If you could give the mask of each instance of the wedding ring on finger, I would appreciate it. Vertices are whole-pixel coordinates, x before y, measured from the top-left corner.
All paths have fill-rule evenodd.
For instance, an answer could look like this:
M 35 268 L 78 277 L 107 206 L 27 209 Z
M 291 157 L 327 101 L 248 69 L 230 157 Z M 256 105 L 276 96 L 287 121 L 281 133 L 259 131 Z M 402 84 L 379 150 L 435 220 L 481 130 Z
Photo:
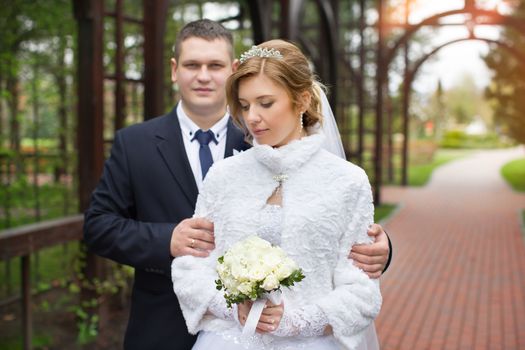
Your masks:
M 191 239 L 190 243 L 190 247 L 193 248 L 194 248 L 195 244 L 195 239 Z

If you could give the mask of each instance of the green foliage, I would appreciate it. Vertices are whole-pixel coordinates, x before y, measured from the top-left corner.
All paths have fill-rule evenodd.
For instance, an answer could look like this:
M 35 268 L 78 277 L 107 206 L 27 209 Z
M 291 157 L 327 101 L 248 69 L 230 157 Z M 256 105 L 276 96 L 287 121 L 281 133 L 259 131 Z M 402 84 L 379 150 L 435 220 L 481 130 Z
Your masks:
M 0 230 L 7 228 L 35 222 L 42 220 L 51 219 L 74 213 L 70 208 L 78 208 L 77 200 L 72 188 L 68 186 L 59 184 L 46 184 L 38 187 L 38 195 L 36 195 L 34 185 L 29 182 L 28 176 L 23 175 L 12 181 L 8 188 L 4 188 L 0 193 L 0 203 L 2 203 L 2 211 L 9 211 L 10 217 L 8 222 L 6 214 L 0 221 Z M 40 219 L 36 214 L 36 208 L 40 208 Z M 69 205 L 64 205 L 67 201 Z
M 496 134 L 490 133 L 483 135 L 469 135 L 461 130 L 452 130 L 445 132 L 440 143 L 440 147 L 445 148 L 467 149 L 496 148 L 507 147 L 512 144 L 504 140 Z
M 375 207 L 374 216 L 374 222 L 379 222 L 384 219 L 385 219 L 391 215 L 393 211 L 397 208 L 397 205 L 391 204 L 382 204 L 380 205 Z
M 525 192 L 525 158 L 521 158 L 509 162 L 504 165 L 501 169 L 501 173 L 504 178 L 511 186 L 515 191 Z
M 32 336 L 32 347 L 35 349 L 49 349 L 52 344 L 52 338 L 49 334 L 45 334 L 38 332 Z M 0 350 L 18 350 L 23 348 L 22 337 L 18 336 L 19 337 L 8 337 L 3 339 L 0 343 Z
M 38 266 L 35 262 L 36 256 L 32 255 L 32 269 L 31 280 L 39 283 L 33 283 L 33 292 L 48 290 L 53 287 L 58 287 L 65 286 L 73 271 L 71 267 L 77 255 L 78 242 L 72 242 L 63 245 L 47 248 L 40 251 L 38 259 Z M 20 276 L 20 258 L 14 258 L 8 262 L 4 260 L 0 262 L 0 285 L 3 287 L 0 290 L 0 299 L 11 296 L 6 294 L 8 284 L 14 293 L 18 292 L 21 283 Z
M 520 143 L 525 143 L 525 97 L 525 61 L 522 48 L 525 47 L 525 35 L 511 27 L 507 27 L 501 34 L 501 39 L 518 52 L 521 52 L 522 57 L 517 57 L 501 47 L 493 47 L 484 59 L 493 76 L 491 85 L 486 90 L 486 96 L 491 99 L 493 109 L 495 113 L 496 120 L 500 125 L 503 131 Z M 525 1 L 519 1 L 514 15 L 517 19 L 525 20 Z
M 78 343 L 82 345 L 90 343 L 96 339 L 98 332 L 99 318 L 95 311 L 99 307 L 101 302 L 119 293 L 128 294 L 129 288 L 134 272 L 133 268 L 129 266 L 119 264 L 108 260 L 107 263 L 106 275 L 103 280 L 95 279 L 88 279 L 83 273 L 86 263 L 87 248 L 83 244 L 74 263 L 74 280 L 70 283 L 68 288 L 71 293 L 77 294 L 81 292 L 81 288 L 92 292 L 95 296 L 88 300 L 84 300 L 79 304 L 71 307 L 71 311 L 75 313 L 77 317 L 77 327 L 78 331 L 77 338 Z
M 450 130 L 445 133 L 441 141 L 441 147 L 448 148 L 462 148 L 467 136 L 464 131 L 458 130 Z
M 466 74 L 460 78 L 455 86 L 448 90 L 444 91 L 444 95 L 443 98 L 445 102 L 445 109 L 444 113 L 449 114 L 445 117 L 450 118 L 459 124 L 466 124 L 472 121 L 475 117 L 480 116 L 485 123 L 490 125 L 492 117 L 492 114 L 483 94 L 476 85 L 474 77 L 468 74 Z
M 299 270 L 295 270 L 290 276 L 281 281 L 281 286 L 290 287 L 299 282 L 303 280 L 305 277 L 305 276 L 300 268 Z
M 418 95 L 414 96 L 417 113 L 413 113 L 417 118 L 411 127 L 416 130 L 415 135 L 429 137 L 439 141 L 444 133 L 452 127 L 457 128 L 461 130 L 473 121 L 481 122 L 490 130 L 494 129 L 493 117 L 493 113 L 487 100 L 483 93 L 476 85 L 474 77 L 466 73 L 456 81 L 455 85 L 445 91 L 439 81 L 436 90 L 432 95 L 427 98 L 421 98 L 417 99 Z M 431 135 L 425 127 L 427 123 L 431 123 L 433 127 Z M 451 145 L 445 144 L 444 147 L 455 147 L 453 139 Z M 450 135 L 454 140 L 455 135 Z
M 89 313 L 84 310 L 84 308 L 88 308 L 91 304 L 85 304 L 81 306 L 74 306 L 73 310 L 79 321 L 77 323 L 78 331 L 77 340 L 79 344 L 84 345 L 89 343 L 95 340 L 98 334 L 98 323 L 99 319 L 98 315 Z M 96 303 L 96 300 L 93 301 Z

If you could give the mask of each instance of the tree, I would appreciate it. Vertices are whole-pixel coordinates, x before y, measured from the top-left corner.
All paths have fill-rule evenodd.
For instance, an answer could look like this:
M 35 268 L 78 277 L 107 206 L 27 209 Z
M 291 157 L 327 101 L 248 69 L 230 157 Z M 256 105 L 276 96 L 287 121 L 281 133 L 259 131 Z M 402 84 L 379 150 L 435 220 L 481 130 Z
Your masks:
M 55 64 L 53 68 L 51 63 L 56 56 L 56 44 L 65 33 L 56 29 L 61 26 L 71 33 L 72 24 L 71 3 L 67 0 L 57 0 L 52 2 L 43 0 L 0 0 L 0 7 L 3 11 L 0 17 L 0 45 L 0 98 L 6 101 L 7 112 L 1 107 L 0 112 L 1 126 L 8 122 L 8 145 L 12 152 L 18 173 L 22 171 L 21 150 L 21 143 L 23 128 L 23 108 L 21 101 L 29 93 L 23 89 L 29 87 L 24 85 L 24 71 L 31 71 L 31 66 L 37 57 L 40 65 L 52 72 L 63 70 L 64 65 Z M 7 137 L 0 135 L 0 147 L 4 147 L 4 141 Z M 4 116 L 8 112 L 8 118 Z M 41 49 L 38 45 L 43 45 Z
M 493 72 L 493 78 L 492 82 L 485 92 L 487 97 L 491 100 L 496 121 L 509 136 L 521 143 L 525 143 L 525 98 L 525 62 L 501 47 L 492 48 L 484 59 L 487 65 Z M 525 32 L 519 32 L 513 28 L 507 28 L 502 33 L 501 40 L 502 40 L 525 55 Z M 525 21 L 525 1 L 519 1 L 514 15 L 519 18 Z

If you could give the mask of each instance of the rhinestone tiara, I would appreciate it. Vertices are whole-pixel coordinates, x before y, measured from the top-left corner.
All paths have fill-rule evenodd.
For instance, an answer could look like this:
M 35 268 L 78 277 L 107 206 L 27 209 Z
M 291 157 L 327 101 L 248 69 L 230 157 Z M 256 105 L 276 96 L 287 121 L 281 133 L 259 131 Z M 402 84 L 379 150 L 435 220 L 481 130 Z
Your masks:
M 273 48 L 261 48 L 256 46 L 252 46 L 249 50 L 244 52 L 240 57 L 240 63 L 242 63 L 249 59 L 254 57 L 267 58 L 273 58 L 282 59 L 283 57 L 281 53 Z

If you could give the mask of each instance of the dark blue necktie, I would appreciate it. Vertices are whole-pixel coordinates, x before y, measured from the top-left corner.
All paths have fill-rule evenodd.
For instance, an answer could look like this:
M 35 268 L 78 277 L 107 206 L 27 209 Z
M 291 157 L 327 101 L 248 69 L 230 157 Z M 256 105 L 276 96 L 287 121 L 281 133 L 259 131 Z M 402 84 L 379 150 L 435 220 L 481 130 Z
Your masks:
M 193 140 L 197 139 L 200 145 L 199 154 L 200 161 L 202 174 L 202 178 L 204 179 L 209 169 L 213 163 L 212 155 L 209 147 L 209 143 L 213 140 L 216 144 L 218 143 L 215 138 L 213 132 L 209 130 L 205 132 L 199 129 L 195 134 Z

